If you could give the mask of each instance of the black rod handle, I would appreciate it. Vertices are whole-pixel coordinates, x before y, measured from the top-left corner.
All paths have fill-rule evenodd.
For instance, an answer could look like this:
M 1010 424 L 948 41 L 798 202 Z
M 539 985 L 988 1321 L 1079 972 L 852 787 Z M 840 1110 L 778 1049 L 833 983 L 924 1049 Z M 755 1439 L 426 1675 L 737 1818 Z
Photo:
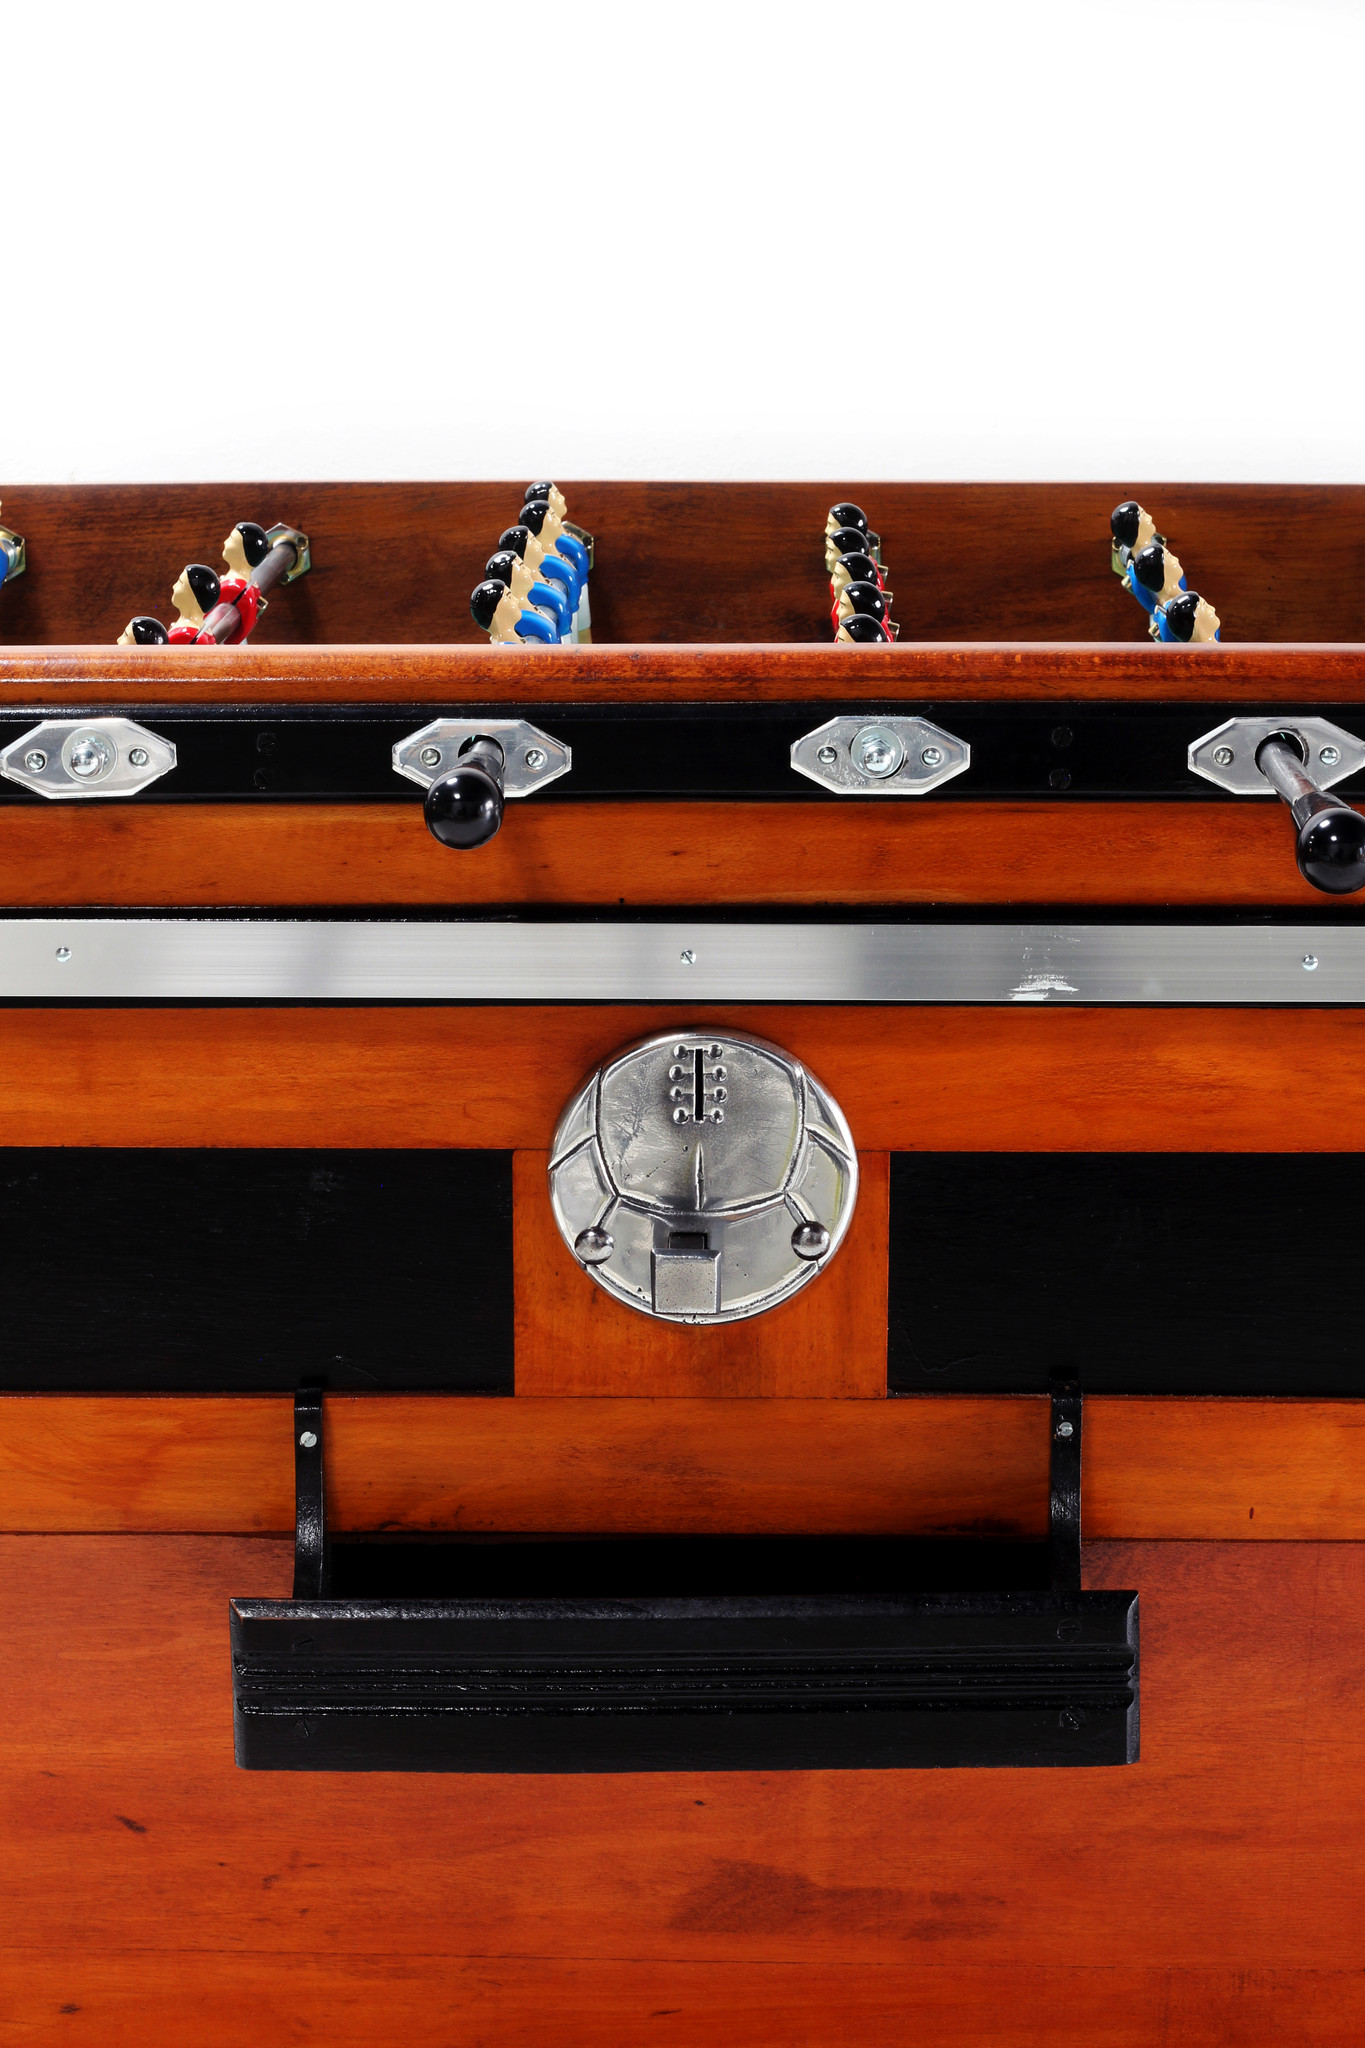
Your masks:
M 1288 734 L 1268 736 L 1256 752 L 1257 765 L 1289 809 L 1297 829 L 1296 856 L 1300 871 L 1310 884 L 1324 893 L 1351 894 L 1365 886 L 1365 816 L 1323 790 L 1310 775 L 1298 743 Z
M 435 779 L 425 792 L 424 813 L 428 828 L 443 845 L 459 849 L 470 849 L 487 843 L 498 832 L 503 818 L 505 757 L 498 740 L 481 735 L 466 741 L 454 767 Z

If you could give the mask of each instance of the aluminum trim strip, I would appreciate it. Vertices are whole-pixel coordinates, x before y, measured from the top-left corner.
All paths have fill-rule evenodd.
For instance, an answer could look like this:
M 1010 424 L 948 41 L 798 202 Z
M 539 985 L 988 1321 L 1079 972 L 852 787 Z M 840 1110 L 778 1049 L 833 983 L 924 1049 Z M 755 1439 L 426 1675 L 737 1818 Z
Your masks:
M 1160 1005 L 1365 1004 L 1365 926 L 1271 925 L 817 923 L 385 921 L 45 917 L 0 920 L 0 1001 L 394 1001 L 663 1002 L 688 1010 L 717 1002 Z

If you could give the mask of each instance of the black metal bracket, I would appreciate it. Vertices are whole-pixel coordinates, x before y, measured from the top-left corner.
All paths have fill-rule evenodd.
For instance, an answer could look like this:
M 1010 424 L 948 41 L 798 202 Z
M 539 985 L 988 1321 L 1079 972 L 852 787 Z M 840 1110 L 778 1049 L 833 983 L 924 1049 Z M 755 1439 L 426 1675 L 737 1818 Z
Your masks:
M 497 1772 L 1113 1765 L 1138 1757 L 1138 1606 L 1136 1592 L 1080 1590 L 1081 1387 L 1073 1378 L 1052 1383 L 1049 1541 L 1014 1547 L 936 1545 L 895 1538 L 655 1538 L 343 1544 L 328 1551 L 321 1388 L 303 1387 L 295 1398 L 296 1562 L 293 1598 L 230 1602 L 237 1763 L 252 1769 Z
M 300 1388 L 294 1399 L 294 1438 L 296 1506 L 296 1539 L 293 1600 L 326 1599 L 330 1591 L 330 1545 L 326 1522 L 323 1401 L 320 1382 L 307 1382 Z

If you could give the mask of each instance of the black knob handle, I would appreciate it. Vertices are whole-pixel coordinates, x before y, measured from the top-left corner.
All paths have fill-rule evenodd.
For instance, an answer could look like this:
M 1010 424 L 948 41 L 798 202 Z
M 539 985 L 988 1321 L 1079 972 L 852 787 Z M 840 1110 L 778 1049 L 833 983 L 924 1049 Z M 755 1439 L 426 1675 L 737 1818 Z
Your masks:
M 428 829 L 445 846 L 462 849 L 482 846 L 497 834 L 502 822 L 504 802 L 504 754 L 497 740 L 481 735 L 466 742 L 454 767 L 435 779 L 427 789 L 423 809 Z
M 1291 734 L 1267 737 L 1256 753 L 1257 765 L 1289 808 L 1297 829 L 1296 857 L 1300 871 L 1310 884 L 1325 893 L 1350 894 L 1365 886 L 1365 816 L 1331 796 L 1316 783 L 1307 771 L 1301 746 Z

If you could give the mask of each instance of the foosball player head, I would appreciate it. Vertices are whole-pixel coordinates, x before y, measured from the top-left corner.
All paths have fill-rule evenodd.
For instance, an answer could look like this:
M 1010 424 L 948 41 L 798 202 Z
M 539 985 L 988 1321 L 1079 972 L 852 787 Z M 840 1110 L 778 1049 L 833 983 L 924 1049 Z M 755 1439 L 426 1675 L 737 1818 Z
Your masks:
M 531 484 L 526 489 L 524 503 L 546 502 L 557 512 L 565 531 L 583 544 L 587 552 L 589 570 L 592 565 L 593 537 L 585 528 L 569 519 L 566 501 L 563 494 L 553 482 L 544 481 Z
M 1131 555 L 1129 586 L 1146 611 L 1151 615 L 1157 604 L 1167 602 L 1185 588 L 1184 572 L 1175 553 L 1160 540 L 1153 540 Z
M 1111 514 L 1111 567 L 1121 577 L 1126 577 L 1130 556 L 1159 538 L 1150 515 L 1134 500 L 1127 500 L 1118 505 Z
M 177 622 L 169 630 L 168 639 L 173 645 L 197 641 L 206 615 L 220 602 L 221 584 L 216 572 L 203 564 L 190 564 L 182 571 L 172 591 L 172 600 L 178 615 Z
M 837 603 L 837 618 L 840 623 L 854 616 L 864 616 L 885 624 L 889 623 L 890 607 L 885 596 L 874 582 L 866 581 L 850 583 L 841 591 Z
M 836 562 L 842 556 L 852 554 L 867 555 L 869 559 L 876 559 L 871 553 L 867 536 L 856 528 L 850 527 L 837 529 L 825 535 L 825 560 L 827 571 L 832 572 Z
M 863 553 L 852 553 L 841 557 L 835 565 L 831 579 L 831 588 L 836 601 L 844 589 L 854 582 L 870 582 L 877 585 L 890 604 L 892 594 L 885 590 L 884 582 L 877 565 L 870 556 Z
M 471 596 L 471 614 L 476 624 L 488 633 L 494 644 L 519 644 L 526 641 L 539 641 L 554 645 L 560 638 L 557 627 L 540 613 L 525 608 L 513 595 L 509 586 L 490 578 L 477 585 Z
M 223 557 L 232 575 L 248 580 L 253 572 L 266 558 L 271 551 L 272 543 L 265 529 L 255 522 L 241 521 L 233 528 L 223 545 Z
M 1161 640 L 1167 643 L 1196 644 L 1219 640 L 1220 619 L 1213 607 L 1196 592 L 1186 590 L 1156 608 L 1153 615 L 1157 623 Z
M 562 519 L 547 501 L 527 502 L 522 508 L 521 521 L 539 540 L 546 553 L 557 552 L 573 564 L 581 580 L 586 581 L 590 566 L 587 548 L 577 537 L 566 530 Z
M 831 507 L 826 521 L 825 534 L 830 535 L 839 529 L 848 528 L 856 529 L 862 536 L 865 551 L 875 556 L 880 552 L 880 536 L 871 530 L 865 513 L 862 508 L 846 500 Z
M 836 635 L 836 642 L 846 644 L 860 644 L 887 643 L 891 637 L 886 623 L 864 614 L 855 614 L 840 621 Z
M 567 519 L 567 502 L 563 494 L 552 481 L 542 481 L 529 484 L 524 494 L 524 503 L 529 504 L 535 502 L 545 503 L 556 513 L 561 522 Z
M 166 645 L 169 639 L 167 628 L 156 618 L 146 615 L 137 615 L 132 618 L 118 639 L 118 645 L 135 646 Z

